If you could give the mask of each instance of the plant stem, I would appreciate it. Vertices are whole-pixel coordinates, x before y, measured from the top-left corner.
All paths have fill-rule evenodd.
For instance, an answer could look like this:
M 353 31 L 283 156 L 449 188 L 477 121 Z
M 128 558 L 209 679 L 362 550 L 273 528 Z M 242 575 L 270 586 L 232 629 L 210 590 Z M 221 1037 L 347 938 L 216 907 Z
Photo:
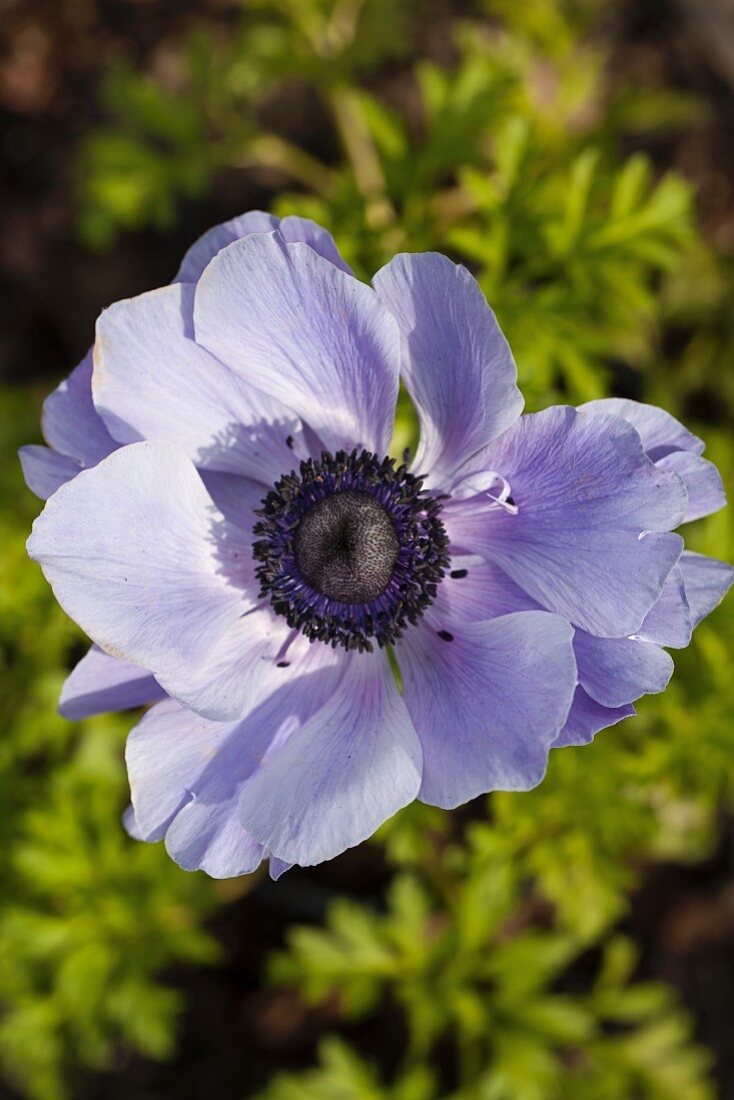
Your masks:
M 324 92 L 333 114 L 342 145 L 353 169 L 357 185 L 365 201 L 366 221 L 371 228 L 380 229 L 393 225 L 396 220 L 396 213 L 386 193 L 386 185 L 378 155 L 365 122 L 358 98 L 351 89 L 342 85 L 336 85 Z
M 250 159 L 259 165 L 274 169 L 305 185 L 308 189 L 326 199 L 333 194 L 333 177 L 331 171 L 317 159 L 296 145 L 272 133 L 256 136 L 249 144 Z

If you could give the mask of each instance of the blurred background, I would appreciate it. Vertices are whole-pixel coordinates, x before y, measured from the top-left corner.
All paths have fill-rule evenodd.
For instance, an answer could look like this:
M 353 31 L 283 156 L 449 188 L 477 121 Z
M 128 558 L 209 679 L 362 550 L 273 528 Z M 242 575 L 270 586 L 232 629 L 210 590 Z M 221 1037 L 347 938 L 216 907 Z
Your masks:
M 23 485 L 15 453 L 21 443 L 38 442 L 41 398 L 82 358 L 102 307 L 170 280 L 186 247 L 208 226 L 253 207 L 312 216 L 332 230 L 347 260 L 365 278 L 398 250 L 443 250 L 475 271 L 514 349 L 529 409 L 615 393 L 662 404 L 702 435 L 731 488 L 734 483 L 734 2 L 717 0 L 0 0 L 0 802 L 0 1098 L 39 1100 L 195 1100 L 649 1100 L 734 1099 L 734 676 L 734 602 L 719 609 L 696 633 L 666 694 L 641 701 L 638 717 L 600 734 L 592 746 L 554 754 L 546 783 L 530 794 L 496 795 L 449 815 L 415 804 L 384 826 L 375 840 L 317 869 L 219 883 L 178 870 L 160 847 L 130 842 L 119 823 L 127 798 L 121 748 L 134 714 L 66 723 L 54 709 L 62 679 L 86 648 L 23 549 L 38 502 Z M 691 548 L 733 560 L 732 515 L 721 514 L 689 527 Z M 406 408 L 399 424 L 402 441 L 415 430 Z

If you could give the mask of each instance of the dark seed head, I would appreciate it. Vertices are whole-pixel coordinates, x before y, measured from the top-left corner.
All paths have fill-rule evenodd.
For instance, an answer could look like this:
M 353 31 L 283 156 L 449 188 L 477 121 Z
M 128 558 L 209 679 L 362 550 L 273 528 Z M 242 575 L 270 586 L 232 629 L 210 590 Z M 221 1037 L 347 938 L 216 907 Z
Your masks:
M 294 556 L 302 578 L 321 594 L 330 599 L 350 604 L 364 604 L 382 595 L 390 584 L 400 547 L 394 524 L 385 509 L 374 496 L 364 491 L 346 490 L 320 500 L 307 511 L 297 526 L 294 536 Z
M 258 538 L 253 547 L 263 597 L 268 596 L 275 611 L 311 639 L 362 651 L 391 643 L 420 618 L 434 598 L 449 562 L 448 540 L 439 516 L 441 504 L 422 489 L 422 480 L 388 458 L 380 460 L 367 451 L 323 453 L 320 460 L 302 461 L 299 472 L 284 475 L 262 502 L 254 532 Z

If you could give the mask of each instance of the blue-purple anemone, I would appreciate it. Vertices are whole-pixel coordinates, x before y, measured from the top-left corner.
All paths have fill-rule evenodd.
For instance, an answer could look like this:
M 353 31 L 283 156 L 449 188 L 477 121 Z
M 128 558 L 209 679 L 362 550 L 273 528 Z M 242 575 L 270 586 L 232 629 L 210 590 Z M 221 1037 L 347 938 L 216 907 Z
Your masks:
M 95 643 L 64 684 L 60 711 L 73 720 L 105 710 L 150 706 L 129 736 L 127 755 L 132 801 L 127 820 L 132 835 L 165 843 L 179 865 L 221 877 L 249 873 L 268 857 L 275 877 L 291 864 L 315 865 L 364 840 L 388 817 L 415 798 L 448 809 L 491 790 L 528 790 L 544 777 L 550 748 L 588 743 L 597 731 L 634 713 L 634 700 L 665 688 L 673 667 L 665 648 L 687 646 L 693 627 L 722 599 L 734 575 L 729 565 L 685 550 L 674 529 L 725 504 L 718 471 L 701 456 L 704 444 L 665 411 L 613 398 L 524 416 L 511 352 L 476 282 L 464 268 L 437 254 L 399 254 L 367 286 L 352 275 L 328 233 L 308 220 L 252 213 L 216 227 L 192 246 L 172 284 L 112 306 L 100 315 L 93 350 L 44 404 L 43 427 L 48 446 L 22 449 L 27 484 L 47 502 L 28 543 L 61 604 Z M 422 438 L 413 464 L 388 455 L 401 378 L 417 410 Z

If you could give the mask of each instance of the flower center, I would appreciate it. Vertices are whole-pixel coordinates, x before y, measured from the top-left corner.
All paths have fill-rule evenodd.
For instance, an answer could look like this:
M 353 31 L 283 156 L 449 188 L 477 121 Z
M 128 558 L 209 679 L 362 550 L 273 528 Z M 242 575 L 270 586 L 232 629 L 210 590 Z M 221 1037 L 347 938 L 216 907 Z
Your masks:
M 374 640 L 381 647 L 398 639 L 410 623 L 415 624 L 432 601 L 449 562 L 448 540 L 439 516 L 442 504 L 423 490 L 422 480 L 389 458 L 381 459 L 366 451 L 322 453 L 321 459 L 302 462 L 299 471 L 284 475 L 263 500 L 254 532 L 258 537 L 253 546 L 262 598 L 269 597 L 275 611 L 312 640 L 371 652 Z
M 376 498 L 364 491 L 346 490 L 320 500 L 306 512 L 296 528 L 294 538 L 294 554 L 296 563 L 304 580 L 324 596 L 337 601 L 353 604 L 367 603 L 383 594 L 390 583 L 400 546 L 393 521 Z

